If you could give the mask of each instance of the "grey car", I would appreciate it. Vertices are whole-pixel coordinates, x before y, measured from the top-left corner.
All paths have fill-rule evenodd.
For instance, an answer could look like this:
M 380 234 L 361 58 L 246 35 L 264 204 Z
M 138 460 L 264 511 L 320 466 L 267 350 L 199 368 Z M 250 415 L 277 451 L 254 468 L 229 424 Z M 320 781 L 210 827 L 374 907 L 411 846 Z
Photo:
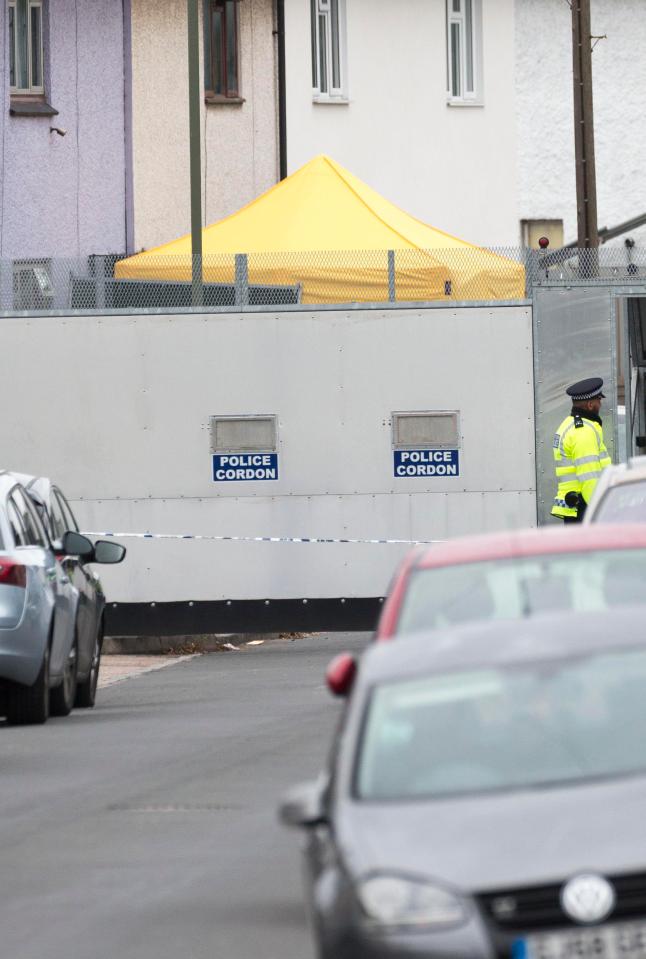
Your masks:
M 74 685 L 73 696 L 74 705 L 78 707 L 94 707 L 104 634 L 104 618 L 105 596 L 100 579 L 93 568 L 92 563 L 118 563 L 124 559 L 126 551 L 120 544 L 105 541 L 98 544 L 98 557 L 96 550 L 86 555 L 63 555 L 63 541 L 66 531 L 79 532 L 78 523 L 69 503 L 59 486 L 48 478 L 40 477 L 20 476 L 25 488 L 34 503 L 67 578 L 67 586 L 73 595 L 74 616 L 77 662 L 75 675 L 71 680 Z
M 293 791 L 280 808 L 283 822 L 304 827 L 306 890 L 320 959 L 489 959 L 644 958 L 646 954 L 646 642 L 643 637 L 643 611 L 625 608 L 611 612 L 550 614 L 523 621 L 468 625 L 448 632 L 409 638 L 408 642 L 376 644 L 363 657 L 325 776 Z
M 52 545 L 34 504 L 16 475 L 3 470 L 0 474 L 0 712 L 13 724 L 44 723 L 50 714 L 66 715 L 73 709 L 78 674 L 77 595 L 63 564 L 57 559 L 70 556 L 101 562 L 110 554 L 109 561 L 115 562 L 114 543 L 93 544 L 75 531 L 67 531 L 57 549 Z

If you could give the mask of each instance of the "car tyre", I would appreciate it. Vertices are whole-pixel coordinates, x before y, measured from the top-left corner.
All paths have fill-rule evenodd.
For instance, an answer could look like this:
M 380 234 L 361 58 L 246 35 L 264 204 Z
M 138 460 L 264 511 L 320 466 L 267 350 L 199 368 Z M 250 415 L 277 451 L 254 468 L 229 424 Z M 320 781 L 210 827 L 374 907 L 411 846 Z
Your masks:
M 7 692 L 6 705 L 7 721 L 12 725 L 23 725 L 42 724 L 46 722 L 50 713 L 49 665 L 50 659 L 50 651 L 48 642 L 43 658 L 42 664 L 37 678 L 32 686 L 14 686 Z
M 77 688 L 75 706 L 82 708 L 92 708 L 95 704 L 103 641 L 103 627 L 101 626 L 97 632 L 90 670 L 87 678 L 83 681 L 78 683 Z
M 66 661 L 62 682 L 58 686 L 51 690 L 50 697 L 50 711 L 52 715 L 61 716 L 67 716 L 73 709 L 76 695 L 77 685 L 78 655 L 78 643 L 76 635 Z

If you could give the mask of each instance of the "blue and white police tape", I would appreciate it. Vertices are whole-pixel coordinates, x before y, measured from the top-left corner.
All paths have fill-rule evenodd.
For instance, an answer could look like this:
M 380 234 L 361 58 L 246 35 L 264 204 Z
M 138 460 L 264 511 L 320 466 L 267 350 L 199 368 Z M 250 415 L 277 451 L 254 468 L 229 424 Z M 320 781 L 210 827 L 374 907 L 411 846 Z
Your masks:
M 147 532 L 140 533 L 103 531 L 86 531 L 83 535 L 96 538 L 119 538 L 182 540 L 195 540 L 225 542 L 312 544 L 346 544 L 393 545 L 431 545 L 445 542 L 442 540 L 394 539 L 325 538 L 317 537 L 280 537 L 258 536 L 259 537 L 216 535 L 157 533 Z

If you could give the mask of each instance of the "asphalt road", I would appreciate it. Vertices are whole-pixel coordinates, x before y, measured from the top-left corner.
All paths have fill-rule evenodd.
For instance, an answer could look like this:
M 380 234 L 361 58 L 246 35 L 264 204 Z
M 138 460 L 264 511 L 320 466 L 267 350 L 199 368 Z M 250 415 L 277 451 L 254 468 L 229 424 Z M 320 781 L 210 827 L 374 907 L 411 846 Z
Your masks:
M 323 672 L 330 657 L 344 648 L 359 650 L 368 638 L 363 634 L 338 634 L 269 643 L 237 652 L 206 655 L 102 689 L 96 709 L 75 711 L 69 718 L 52 720 L 44 727 L 18 729 L 0 724 L 0 959 L 257 959 L 311 959 L 313 954 L 302 906 L 298 836 L 277 825 L 276 802 L 289 785 L 315 776 L 323 763 L 338 709 L 323 685 Z

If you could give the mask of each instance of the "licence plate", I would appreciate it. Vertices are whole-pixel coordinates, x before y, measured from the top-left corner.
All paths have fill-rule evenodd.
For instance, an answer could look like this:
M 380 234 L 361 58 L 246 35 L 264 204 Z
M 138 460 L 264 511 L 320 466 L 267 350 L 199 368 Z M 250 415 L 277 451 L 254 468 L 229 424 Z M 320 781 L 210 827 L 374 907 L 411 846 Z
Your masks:
M 636 922 L 607 925 L 584 929 L 570 930 L 529 936 L 514 943 L 512 951 L 512 959 L 646 959 L 646 922 Z

